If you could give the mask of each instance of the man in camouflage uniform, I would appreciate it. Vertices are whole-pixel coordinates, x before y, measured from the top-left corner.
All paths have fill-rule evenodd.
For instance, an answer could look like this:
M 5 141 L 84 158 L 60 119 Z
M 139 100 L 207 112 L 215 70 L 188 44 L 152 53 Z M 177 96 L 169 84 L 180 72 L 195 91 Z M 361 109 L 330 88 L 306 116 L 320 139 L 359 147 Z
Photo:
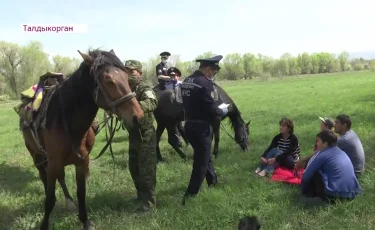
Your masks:
M 154 92 L 150 86 L 146 82 L 141 80 L 142 70 L 142 66 L 140 62 L 135 60 L 128 60 L 125 64 L 129 74 L 129 84 L 133 92 L 136 92 L 136 97 L 144 113 L 144 118 L 139 121 L 139 127 L 132 129 L 128 129 L 129 133 L 129 169 L 137 191 L 137 200 L 141 202 L 141 211 L 151 211 L 156 203 L 155 191 L 156 181 L 156 166 L 157 162 L 156 151 L 156 135 L 155 128 L 153 124 L 154 118 L 153 112 L 157 107 L 158 102 Z

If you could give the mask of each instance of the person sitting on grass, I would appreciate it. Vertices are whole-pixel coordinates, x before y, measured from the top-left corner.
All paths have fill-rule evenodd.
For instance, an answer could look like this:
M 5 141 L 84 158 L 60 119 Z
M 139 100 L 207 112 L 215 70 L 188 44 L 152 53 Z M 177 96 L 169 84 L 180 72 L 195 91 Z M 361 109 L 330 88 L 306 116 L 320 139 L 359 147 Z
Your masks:
M 262 177 L 271 174 L 276 166 L 284 167 L 288 169 L 294 169 L 295 160 L 298 160 L 300 155 L 300 149 L 298 139 L 294 134 L 294 124 L 290 119 L 286 118 L 282 118 L 279 122 L 280 128 L 280 133 L 274 137 L 269 147 L 265 151 L 261 157 L 261 163 L 255 172 L 258 176 Z
M 301 192 L 304 197 L 311 198 L 319 197 L 324 201 L 334 201 L 334 199 L 354 199 L 356 195 L 362 193 L 362 189 L 355 175 L 353 166 L 347 154 L 340 149 L 337 145 L 337 137 L 333 131 L 329 130 L 324 130 L 316 135 L 317 139 L 318 153 L 314 155 L 308 163 L 301 180 Z
M 353 165 L 355 173 L 358 178 L 364 172 L 365 164 L 365 154 L 363 146 L 360 139 L 356 133 L 351 129 L 352 122 L 349 116 L 345 114 L 341 114 L 336 117 L 335 126 L 335 132 L 339 134 L 338 143 L 337 142 L 338 147 L 346 153 L 350 159 Z
M 309 160 L 317 153 L 318 149 L 317 145 L 317 141 L 316 141 L 314 146 L 313 153 L 307 156 L 302 157 L 297 161 L 296 162 L 296 169 L 302 169 L 306 168 L 306 166 Z M 333 130 L 334 128 L 335 123 L 333 119 L 329 117 L 322 118 L 324 117 L 319 117 L 320 121 L 320 131 L 329 130 Z

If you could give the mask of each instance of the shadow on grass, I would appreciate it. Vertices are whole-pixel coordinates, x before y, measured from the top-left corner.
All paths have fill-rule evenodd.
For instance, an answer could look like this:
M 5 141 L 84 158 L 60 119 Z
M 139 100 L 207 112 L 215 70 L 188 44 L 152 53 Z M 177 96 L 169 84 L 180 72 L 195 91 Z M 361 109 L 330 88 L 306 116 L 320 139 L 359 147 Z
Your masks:
M 25 194 L 29 194 L 30 190 L 25 191 L 27 186 L 30 183 L 40 179 L 32 173 L 24 168 L 9 165 L 4 162 L 3 161 L 0 165 L 0 181 L 1 189 L 13 193 Z M 36 170 L 34 166 L 33 169 L 35 169 Z
M 22 207 L 17 209 L 13 209 L 10 207 L 1 207 L 0 216 L 0 229 L 11 229 L 15 227 L 13 226 L 17 220 L 17 219 L 21 218 L 25 218 L 25 216 L 34 215 L 38 214 L 37 213 L 41 214 L 45 211 L 44 210 L 40 202 L 31 202 L 27 203 L 25 203 Z M 30 219 L 30 221 L 22 221 L 22 222 L 17 224 L 17 225 L 21 224 L 22 225 L 22 229 L 37 229 L 39 226 L 42 216 L 43 215 L 39 215 L 39 219 L 35 217 Z
M 362 96 L 357 99 L 357 102 L 360 103 L 375 103 L 375 94 L 367 94 L 364 96 Z
M 138 204 L 135 200 L 135 194 L 131 193 L 127 191 L 122 192 L 109 190 L 95 195 L 93 198 L 87 198 L 87 203 L 92 211 L 95 212 L 102 210 L 109 209 L 113 211 L 118 212 L 132 214 L 136 214 L 137 204 Z M 158 191 L 156 195 L 157 207 L 158 209 L 163 208 L 167 208 L 171 205 L 170 198 L 173 197 L 182 197 L 184 191 L 185 191 L 186 187 L 179 186 L 181 187 L 175 187 L 169 190 L 162 190 Z
M 134 213 L 136 208 L 136 202 L 131 198 L 135 198 L 135 195 L 130 193 L 126 191 L 124 191 L 124 193 L 117 191 L 108 190 L 100 193 L 97 193 L 94 197 L 90 198 L 88 196 L 87 201 L 88 206 L 89 205 L 90 209 L 94 211 L 94 212 L 108 208 L 112 210 L 121 212 L 130 213 Z

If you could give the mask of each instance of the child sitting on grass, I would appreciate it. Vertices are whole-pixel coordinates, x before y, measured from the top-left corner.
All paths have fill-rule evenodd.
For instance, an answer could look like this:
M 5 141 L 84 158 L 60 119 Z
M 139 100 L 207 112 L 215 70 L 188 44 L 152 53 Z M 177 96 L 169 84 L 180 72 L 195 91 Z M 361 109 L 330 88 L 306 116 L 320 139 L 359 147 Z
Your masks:
M 263 177 L 273 172 L 274 168 L 278 165 L 285 168 L 290 169 L 294 169 L 294 162 L 299 159 L 300 153 L 300 149 L 298 139 L 294 134 L 294 124 L 290 119 L 286 118 L 282 118 L 279 122 L 280 128 L 280 133 L 274 137 L 269 147 L 265 151 L 261 157 L 261 163 L 255 172 L 258 176 Z

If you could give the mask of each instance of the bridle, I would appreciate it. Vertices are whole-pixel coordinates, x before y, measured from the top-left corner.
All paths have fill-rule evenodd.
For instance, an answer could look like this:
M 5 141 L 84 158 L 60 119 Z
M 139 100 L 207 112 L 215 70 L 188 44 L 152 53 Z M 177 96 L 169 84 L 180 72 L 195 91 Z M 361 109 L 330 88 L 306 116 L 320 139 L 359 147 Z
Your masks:
M 236 140 L 236 138 L 231 135 L 225 128 L 221 122 L 220 125 L 221 123 L 221 127 L 226 133 L 235 143 L 240 145 L 246 141 L 246 139 L 248 139 L 249 135 L 245 129 L 245 133 L 240 140 Z M 245 128 L 247 128 L 246 126 L 245 124 Z M 246 149 L 248 148 L 246 145 Z M 248 141 L 246 142 L 249 143 Z
M 96 85 L 97 83 L 97 87 L 94 92 L 94 97 L 95 103 L 97 103 L 99 91 L 101 92 L 107 105 L 113 113 L 117 114 L 117 107 L 121 104 L 129 102 L 130 100 L 136 96 L 136 92 L 131 92 L 115 100 L 112 100 L 108 93 L 105 90 L 99 76 L 103 74 L 105 68 L 104 67 L 102 71 L 97 71 L 97 68 L 94 68 L 95 64 L 92 64 L 90 69 L 90 73 L 94 74 Z M 97 58 L 96 58 L 94 62 L 101 58 L 99 57 Z

